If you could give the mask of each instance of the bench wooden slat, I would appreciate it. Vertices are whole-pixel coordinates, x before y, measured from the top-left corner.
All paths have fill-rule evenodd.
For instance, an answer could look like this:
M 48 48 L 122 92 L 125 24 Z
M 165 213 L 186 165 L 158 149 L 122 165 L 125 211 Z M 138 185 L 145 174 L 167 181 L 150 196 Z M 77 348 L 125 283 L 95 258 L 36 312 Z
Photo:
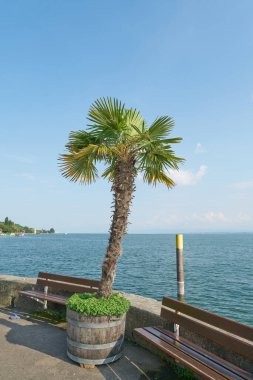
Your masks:
M 232 336 L 220 330 L 216 330 L 210 326 L 205 325 L 195 319 L 191 319 L 181 314 L 177 314 L 173 311 L 166 309 L 162 306 L 161 313 L 161 318 L 165 319 L 177 324 L 190 331 L 205 337 L 225 347 L 226 347 L 232 351 L 242 355 L 252 360 L 253 360 L 253 345 L 238 338 Z
M 97 289 L 89 287 L 83 285 L 69 284 L 67 283 L 50 280 L 49 280 L 38 278 L 37 283 L 39 285 L 46 286 L 61 290 L 68 291 L 74 293 L 83 293 L 87 292 L 92 293 L 97 292 Z
M 246 325 L 218 315 L 198 308 L 181 302 L 171 298 L 167 297 L 163 297 L 162 305 L 169 308 L 176 310 L 193 318 L 195 318 L 201 321 L 209 324 L 226 331 L 245 339 L 252 340 L 253 342 L 253 327 Z
M 145 329 L 141 328 L 136 328 L 138 329 L 133 330 L 139 335 L 154 345 L 168 355 L 171 356 L 196 373 L 200 375 L 205 379 L 212 380 L 230 380 L 231 378 L 224 376 L 220 374 L 216 371 L 208 367 L 200 361 L 193 358 L 187 354 L 183 352 L 175 346 L 166 342 L 158 337 L 154 335 Z
M 220 371 L 231 375 L 231 373 L 235 375 L 240 379 L 251 380 L 253 379 L 252 375 L 238 367 L 224 360 L 202 348 L 196 345 L 188 340 L 181 337 L 178 337 L 173 333 L 166 330 L 161 327 L 147 327 L 145 329 L 152 333 L 152 332 L 158 336 L 165 341 L 176 344 L 176 346 L 181 348 L 182 350 L 190 353 L 193 357 L 198 358 L 205 363 L 210 363 L 214 366 Z
M 37 285 L 45 287 L 53 288 L 71 293 L 96 293 L 99 287 L 100 281 L 75 277 L 68 276 L 55 274 L 51 273 L 39 272 L 37 280 Z M 50 292 L 45 293 L 45 292 L 38 290 L 33 291 L 27 290 L 29 291 L 19 291 L 19 294 L 32 298 L 40 299 L 45 301 L 49 301 L 55 303 L 66 304 L 67 299 L 71 296 L 64 296 L 56 294 L 53 294 Z
M 68 299 L 68 297 L 61 296 L 48 293 L 47 296 L 44 292 L 34 291 L 19 291 L 19 294 L 32 298 L 37 298 L 42 300 L 46 300 L 52 302 L 64 305 Z
M 62 275 L 49 273 L 41 272 L 39 272 L 38 277 L 38 278 L 52 280 L 63 282 L 80 285 L 88 286 L 96 288 L 98 288 L 100 284 L 100 281 L 91 279 L 81 278 L 69 276 Z

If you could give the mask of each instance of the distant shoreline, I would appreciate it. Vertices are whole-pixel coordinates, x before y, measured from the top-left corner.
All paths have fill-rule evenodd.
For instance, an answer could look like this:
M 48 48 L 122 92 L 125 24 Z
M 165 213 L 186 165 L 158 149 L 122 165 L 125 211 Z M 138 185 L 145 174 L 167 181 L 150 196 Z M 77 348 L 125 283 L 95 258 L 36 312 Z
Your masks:
M 24 233 L 24 235 L 77 235 L 109 235 L 109 233 L 107 232 L 57 232 L 53 233 L 45 232 L 37 233 Z M 243 231 L 241 232 L 183 232 L 183 235 L 227 235 L 246 234 L 253 234 L 253 230 L 248 232 Z M 126 236 L 129 235 L 170 235 L 175 235 L 180 232 L 130 232 L 132 233 L 127 233 Z M 9 234 L 11 233 L 7 234 L 0 234 L 0 236 L 15 236 L 15 233 Z

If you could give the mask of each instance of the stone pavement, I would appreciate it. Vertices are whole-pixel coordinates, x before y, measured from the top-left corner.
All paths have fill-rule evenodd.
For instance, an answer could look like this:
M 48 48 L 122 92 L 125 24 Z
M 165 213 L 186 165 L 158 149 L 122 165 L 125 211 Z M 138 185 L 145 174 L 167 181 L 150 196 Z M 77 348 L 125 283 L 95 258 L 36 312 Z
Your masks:
M 22 318 L 13 320 L 10 319 L 10 315 L 14 311 L 6 308 L 0 308 L 0 380 L 70 380 L 133 380 L 174 379 L 174 377 L 170 377 L 169 370 L 165 369 L 165 376 L 159 377 L 161 367 L 164 374 L 164 363 L 156 356 L 141 347 L 129 342 L 125 342 L 124 357 L 113 364 L 107 365 L 99 366 L 94 369 L 83 369 L 69 359 L 66 354 L 66 330 L 41 321 L 30 320 L 27 314 L 15 311 Z

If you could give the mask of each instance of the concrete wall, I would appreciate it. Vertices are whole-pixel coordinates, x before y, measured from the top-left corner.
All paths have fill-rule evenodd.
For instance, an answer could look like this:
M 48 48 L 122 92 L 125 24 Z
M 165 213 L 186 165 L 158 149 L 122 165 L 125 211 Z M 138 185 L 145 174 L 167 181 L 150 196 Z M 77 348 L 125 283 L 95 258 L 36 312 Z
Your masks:
M 138 295 L 122 293 L 131 303 L 131 307 L 127 315 L 126 324 L 126 337 L 137 342 L 146 348 L 163 356 L 162 354 L 144 340 L 134 335 L 133 337 L 133 329 L 137 327 L 165 325 L 164 323 L 160 318 L 161 303 L 153 299 L 144 297 Z M 16 306 L 18 309 L 29 312 L 41 309 L 42 305 L 28 298 L 18 296 L 18 291 L 24 289 L 33 289 L 36 283 L 36 279 L 16 277 L 17 276 L 0 275 L 0 306 Z M 180 334 L 193 342 L 242 368 L 253 372 L 253 361 L 249 361 L 249 360 L 222 348 L 222 347 L 209 340 L 191 332 L 180 329 Z M 60 307 L 50 303 L 48 303 L 49 308 L 53 308 Z M 172 325 L 166 323 L 166 328 L 172 329 Z
M 0 306 L 17 306 L 19 299 L 18 290 L 25 290 L 32 289 L 36 283 L 36 279 L 28 278 L 24 278 L 15 276 L 7 275 L 0 275 Z M 28 300 L 27 312 L 30 308 L 38 307 L 32 301 Z M 24 299 L 24 310 L 25 308 L 26 302 Z M 22 299 L 21 302 L 22 307 Z
M 128 313 L 126 323 L 126 335 L 130 340 L 132 337 L 132 330 L 137 327 L 162 325 L 162 322 L 160 318 L 161 302 L 148 298 L 136 295 L 123 293 L 124 296 L 129 299 L 132 305 Z M 30 290 L 38 287 L 36 285 L 36 279 L 32 278 L 25 278 L 8 275 L 0 275 L 0 306 L 14 306 L 27 312 L 33 311 L 42 307 L 42 305 L 37 303 L 37 302 L 26 297 L 19 296 L 18 291 L 21 290 Z M 55 306 L 48 302 L 48 308 L 51 308 Z M 62 292 L 56 292 L 54 289 L 54 293 L 62 294 Z
M 161 302 L 150 298 L 143 297 L 138 295 L 122 293 L 131 303 L 131 306 L 127 314 L 126 323 L 126 335 L 128 339 L 133 339 L 133 330 L 138 327 L 153 326 L 160 326 L 164 323 L 160 318 Z

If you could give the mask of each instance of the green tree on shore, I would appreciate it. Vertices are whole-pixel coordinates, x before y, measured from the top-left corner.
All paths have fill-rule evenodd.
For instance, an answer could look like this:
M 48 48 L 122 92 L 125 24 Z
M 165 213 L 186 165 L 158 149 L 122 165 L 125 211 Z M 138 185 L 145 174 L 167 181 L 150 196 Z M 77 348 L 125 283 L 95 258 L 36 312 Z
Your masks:
M 5 217 L 4 223 L 5 225 L 10 226 L 14 225 L 14 222 L 12 221 L 7 217 Z
M 102 268 L 101 285 L 97 296 L 109 297 L 112 292 L 112 285 L 114 280 L 116 265 L 122 250 L 122 241 L 127 228 L 129 212 L 135 189 L 135 181 L 139 172 L 142 176 L 144 181 L 152 185 L 159 183 L 165 184 L 169 189 L 175 185 L 168 173 L 169 169 L 177 170 L 184 159 L 176 156 L 171 145 L 182 141 L 180 137 L 172 138 L 168 137 L 173 129 L 174 123 L 170 117 L 166 116 L 158 117 L 149 127 L 138 111 L 132 108 L 128 109 L 119 100 L 110 98 L 101 98 L 93 103 L 88 113 L 89 129 L 70 132 L 69 140 L 66 146 L 68 153 L 60 155 L 60 169 L 64 177 L 82 184 L 94 182 L 98 176 L 97 163 L 102 162 L 106 165 L 102 177 L 112 182 L 113 202 L 114 211 L 110 229 L 109 241 Z
M 0 221 L 0 232 L 7 234 L 14 233 L 21 233 L 19 232 L 26 233 L 34 233 L 34 228 L 31 228 L 27 226 L 22 226 L 19 224 L 15 223 L 7 217 L 6 216 L 3 222 Z M 51 230 L 41 230 L 40 233 L 53 233 L 56 231 L 52 228 L 49 229 Z

